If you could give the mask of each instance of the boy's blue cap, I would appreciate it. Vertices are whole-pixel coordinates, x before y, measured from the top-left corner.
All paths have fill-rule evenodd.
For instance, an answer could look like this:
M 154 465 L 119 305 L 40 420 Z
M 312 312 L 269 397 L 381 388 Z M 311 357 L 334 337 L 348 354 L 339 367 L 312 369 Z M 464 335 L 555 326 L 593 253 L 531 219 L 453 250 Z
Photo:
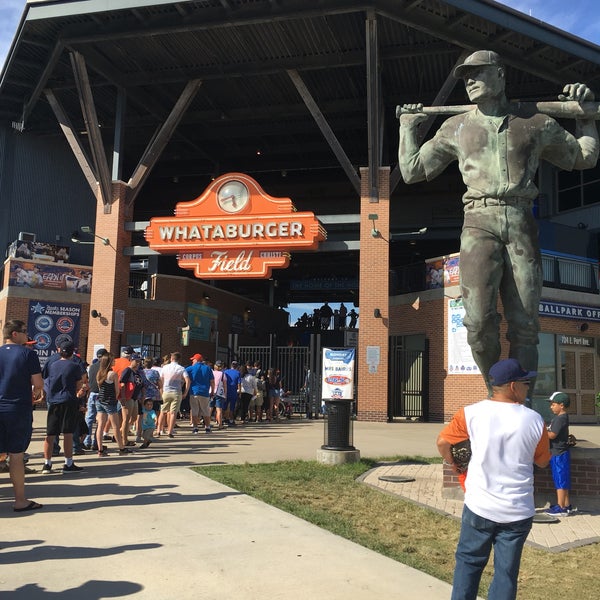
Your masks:
M 501 386 L 514 381 L 526 381 L 537 376 L 537 371 L 525 371 L 516 359 L 513 358 L 500 361 L 494 364 L 489 371 L 489 381 L 492 386 Z

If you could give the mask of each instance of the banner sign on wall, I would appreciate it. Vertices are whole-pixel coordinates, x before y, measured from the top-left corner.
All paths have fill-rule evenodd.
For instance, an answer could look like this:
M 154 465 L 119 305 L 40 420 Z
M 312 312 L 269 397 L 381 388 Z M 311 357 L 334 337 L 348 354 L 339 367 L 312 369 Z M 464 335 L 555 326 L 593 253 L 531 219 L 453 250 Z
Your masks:
M 448 308 L 448 374 L 479 374 L 479 370 L 473 358 L 470 347 L 467 341 L 467 330 L 463 323 L 465 312 L 461 298 L 450 300 Z
M 92 278 L 92 269 L 88 267 L 82 267 L 15 260 L 10 260 L 9 286 L 26 287 L 32 288 L 71 291 L 89 294 L 91 290 Z
M 81 304 L 54 303 L 36 300 L 30 300 L 29 307 L 28 332 L 29 337 L 36 342 L 33 348 L 37 352 L 42 368 L 50 355 L 56 352 L 57 346 L 64 340 L 72 341 L 77 349 L 79 345 L 81 310 Z
M 353 400 L 354 396 L 354 378 L 355 348 L 337 349 L 323 348 L 322 371 L 322 399 L 326 400 L 330 399 L 338 400 L 342 399 L 347 400 Z
M 187 321 L 190 327 L 189 336 L 190 340 L 209 341 L 215 341 L 218 321 L 218 312 L 216 309 L 203 305 L 192 303 L 188 303 L 187 308 Z
M 539 315 L 544 316 L 561 318 L 565 319 L 584 320 L 596 322 L 600 322 L 600 307 L 587 306 L 556 302 L 551 302 L 542 300 L 539 305 Z

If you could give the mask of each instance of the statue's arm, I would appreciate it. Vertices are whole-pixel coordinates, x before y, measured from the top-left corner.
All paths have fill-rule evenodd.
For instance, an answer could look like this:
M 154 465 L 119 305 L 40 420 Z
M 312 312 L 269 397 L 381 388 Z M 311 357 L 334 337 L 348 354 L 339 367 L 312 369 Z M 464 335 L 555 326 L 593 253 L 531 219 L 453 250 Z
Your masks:
M 444 128 L 445 124 L 441 127 L 436 136 L 419 147 L 418 134 L 418 124 L 429 117 L 421 111 L 422 105 L 404 105 L 400 119 L 398 157 L 400 170 L 405 183 L 410 184 L 433 179 L 438 175 L 453 161 L 457 158 L 455 150 L 447 142 L 447 132 Z
M 419 123 L 427 119 L 427 116 L 421 112 L 422 105 L 419 104 L 415 105 L 404 105 L 403 109 L 412 111 L 401 115 L 399 119 L 399 138 L 398 155 L 399 167 L 404 181 L 408 184 L 415 183 L 426 179 L 426 173 L 424 165 L 421 159 L 417 133 Z
M 574 169 L 587 169 L 592 168 L 596 165 L 598 158 L 600 145 L 597 126 L 595 120 L 578 120 L 576 122 L 576 131 L 575 135 L 580 149 L 580 153 L 574 164 Z M 574 100 L 580 102 L 594 101 L 594 93 L 584 84 L 576 83 L 566 85 L 560 98 L 564 100 Z

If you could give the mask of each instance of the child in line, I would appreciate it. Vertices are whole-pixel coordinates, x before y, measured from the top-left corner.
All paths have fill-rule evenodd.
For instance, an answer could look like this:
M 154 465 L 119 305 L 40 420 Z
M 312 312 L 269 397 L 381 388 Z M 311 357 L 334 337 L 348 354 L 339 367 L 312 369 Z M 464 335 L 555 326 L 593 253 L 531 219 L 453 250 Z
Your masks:
M 146 398 L 143 403 L 142 424 L 142 432 L 143 442 L 140 448 L 147 448 L 153 440 L 153 434 L 156 427 L 157 419 L 157 415 L 153 407 L 153 398 Z
M 545 513 L 554 516 L 568 516 L 577 510 L 572 507 L 570 500 L 571 478 L 570 455 L 568 442 L 569 436 L 569 418 L 566 410 L 570 404 L 569 396 L 563 392 L 554 392 L 549 399 L 551 412 L 555 415 L 548 427 L 548 436 L 550 440 L 551 459 L 550 464 L 557 495 L 557 504 L 549 507 Z

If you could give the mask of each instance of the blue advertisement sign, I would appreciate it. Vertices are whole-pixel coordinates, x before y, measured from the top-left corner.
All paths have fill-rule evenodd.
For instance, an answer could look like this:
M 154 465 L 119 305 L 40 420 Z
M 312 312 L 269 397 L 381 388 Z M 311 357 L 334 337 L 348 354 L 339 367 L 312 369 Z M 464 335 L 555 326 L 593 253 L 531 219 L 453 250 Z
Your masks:
M 56 303 L 37 300 L 30 300 L 29 306 L 28 333 L 29 337 L 37 343 L 31 348 L 36 349 L 42 368 L 51 354 L 55 353 L 57 346 L 64 340 L 72 341 L 76 349 L 79 345 L 81 310 L 81 304 Z

